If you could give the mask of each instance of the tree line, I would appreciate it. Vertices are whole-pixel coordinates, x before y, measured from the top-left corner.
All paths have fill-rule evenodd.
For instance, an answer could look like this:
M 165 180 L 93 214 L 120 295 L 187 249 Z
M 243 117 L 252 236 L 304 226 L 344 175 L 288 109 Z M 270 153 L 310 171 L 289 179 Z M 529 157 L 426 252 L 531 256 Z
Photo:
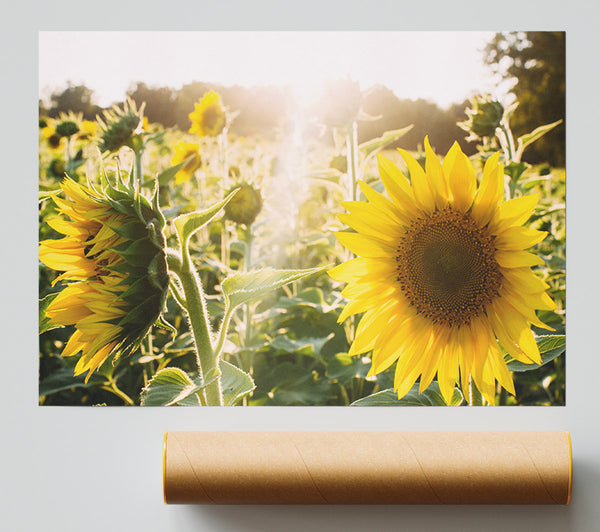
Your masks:
M 483 60 L 504 79 L 512 81 L 512 93 L 520 103 L 510 121 L 516 135 L 522 135 L 543 124 L 565 118 L 565 32 L 506 32 L 497 34 L 485 50 Z M 240 85 L 228 86 L 205 82 L 194 81 L 178 89 L 150 86 L 140 81 L 132 85 L 127 95 L 139 105 L 146 101 L 145 113 L 149 121 L 186 131 L 190 125 L 188 114 L 193 111 L 195 103 L 209 90 L 214 90 L 221 95 L 224 103 L 230 110 L 239 112 L 231 127 L 232 133 L 242 136 L 262 135 L 273 138 L 288 126 L 293 103 L 291 94 L 287 88 L 272 86 L 245 87 Z M 475 143 L 466 142 L 467 133 L 457 126 L 457 122 L 464 121 L 469 102 L 464 101 L 443 109 L 434 103 L 423 99 L 413 100 L 399 98 L 387 87 L 378 85 L 363 93 L 361 107 L 367 114 L 381 117 L 376 120 L 359 122 L 359 142 L 379 136 L 384 132 L 413 124 L 413 129 L 398 142 L 404 149 L 417 150 L 426 134 L 439 152 L 444 153 L 456 139 L 467 154 L 476 153 Z M 64 91 L 52 94 L 48 108 L 40 101 L 40 114 L 55 117 L 66 111 L 81 112 L 86 119 L 93 120 L 103 110 L 93 102 L 93 92 L 86 86 L 69 84 Z M 564 122 L 528 150 L 526 159 L 533 163 L 546 161 L 555 166 L 565 166 L 565 127 Z M 325 93 L 321 106 L 327 108 L 344 94 Z

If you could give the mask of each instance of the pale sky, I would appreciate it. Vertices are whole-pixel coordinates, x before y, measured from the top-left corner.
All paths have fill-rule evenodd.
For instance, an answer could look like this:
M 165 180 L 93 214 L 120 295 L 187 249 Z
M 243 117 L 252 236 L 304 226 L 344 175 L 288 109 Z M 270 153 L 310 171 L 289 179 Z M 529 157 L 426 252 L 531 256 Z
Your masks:
M 39 81 L 40 97 L 46 100 L 53 91 L 62 91 L 69 81 L 76 85 L 84 84 L 94 91 L 95 103 L 104 106 L 124 100 L 127 90 L 138 80 L 153 86 L 166 86 L 176 89 L 191 81 L 203 81 L 226 85 L 292 85 L 299 94 L 313 94 L 324 81 L 348 76 L 359 83 L 363 90 L 377 83 L 387 86 L 400 98 L 425 98 L 445 107 L 478 93 L 487 92 L 494 94 L 495 81 L 488 67 L 483 64 L 482 48 L 493 38 L 494 32 L 257 32 L 39 32 Z

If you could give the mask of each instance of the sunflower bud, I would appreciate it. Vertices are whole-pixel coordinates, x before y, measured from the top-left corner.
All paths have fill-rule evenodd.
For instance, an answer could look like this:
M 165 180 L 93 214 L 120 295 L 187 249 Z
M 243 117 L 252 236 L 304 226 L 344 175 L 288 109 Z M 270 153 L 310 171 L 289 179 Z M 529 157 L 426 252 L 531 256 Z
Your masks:
M 471 100 L 472 108 L 465 111 L 468 116 L 468 120 L 462 124 L 464 129 L 471 132 L 475 137 L 491 137 L 495 135 L 495 130 L 501 123 L 504 113 L 504 108 L 502 104 L 488 96 L 482 96 Z
M 197 134 L 201 137 L 208 136 L 218 136 L 224 129 L 226 125 L 226 114 L 220 97 L 215 91 L 210 91 L 203 96 L 198 103 L 195 104 L 195 110 L 189 116 L 191 122 L 190 133 Z
M 48 166 L 47 173 L 53 177 L 63 177 L 65 174 L 66 167 L 65 163 L 62 159 L 54 158 Z
M 62 137 L 70 137 L 80 131 L 78 125 L 74 121 L 70 120 L 66 120 L 57 124 L 56 129 L 56 133 Z
M 234 190 L 239 189 L 237 193 L 229 202 L 225 207 L 225 214 L 226 218 L 238 224 L 244 224 L 248 226 L 252 224 L 262 209 L 262 197 L 259 190 L 254 188 L 251 184 L 242 183 L 235 186 L 225 193 L 225 197 Z
M 160 315 L 166 297 L 169 280 L 165 251 L 166 243 L 163 231 L 165 222 L 155 199 L 152 204 L 137 192 L 121 183 L 115 188 L 107 183 L 100 192 L 90 184 L 82 185 L 67 177 L 60 185 L 67 198 L 53 197 L 59 211 L 65 218 L 48 219 L 48 225 L 66 236 L 59 240 L 47 240 L 40 242 L 39 255 L 41 261 L 49 268 L 64 272 L 53 282 L 64 281 L 66 285 L 46 308 L 46 316 L 55 325 L 62 326 L 75 325 L 75 331 L 64 348 L 61 356 L 71 356 L 83 352 L 75 368 L 75 376 L 88 371 L 86 381 L 97 368 L 111 356 L 129 355 L 136 349 Z
M 121 147 L 126 146 L 134 149 L 134 137 L 137 129 L 140 128 L 143 122 L 143 106 L 138 110 L 135 103 L 132 100 L 128 99 L 123 105 L 123 110 L 117 104 L 110 109 L 105 111 L 103 118 L 98 117 L 98 122 L 100 130 L 100 134 L 99 149 L 103 152 L 109 151 L 112 152 L 118 151 Z

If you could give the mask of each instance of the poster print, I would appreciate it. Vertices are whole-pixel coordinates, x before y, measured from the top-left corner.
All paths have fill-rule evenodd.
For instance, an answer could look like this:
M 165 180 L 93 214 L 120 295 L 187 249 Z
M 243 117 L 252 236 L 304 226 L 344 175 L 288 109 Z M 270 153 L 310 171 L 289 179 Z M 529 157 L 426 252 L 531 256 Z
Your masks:
M 40 41 L 39 187 L 40 191 L 40 400 L 41 405 L 272 405 L 563 405 L 565 401 L 565 38 L 564 32 L 292 33 L 229 32 L 177 33 L 41 32 Z M 105 62 L 107 53 L 123 60 L 117 65 Z

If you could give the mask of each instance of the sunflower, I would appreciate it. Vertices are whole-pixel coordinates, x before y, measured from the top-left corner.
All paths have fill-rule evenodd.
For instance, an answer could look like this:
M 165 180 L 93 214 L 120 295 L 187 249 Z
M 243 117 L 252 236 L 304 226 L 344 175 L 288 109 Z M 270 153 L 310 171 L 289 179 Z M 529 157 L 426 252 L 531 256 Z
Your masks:
M 389 159 L 379 154 L 378 165 L 382 182 L 391 200 L 363 182 L 359 184 L 367 200 L 342 203 L 349 213 L 339 214 L 339 219 L 357 232 L 337 232 L 338 241 L 357 256 L 329 271 L 332 278 L 348 283 L 342 293 L 349 301 L 340 315 L 340 322 L 352 315 L 363 313 L 349 352 L 354 355 L 372 351 L 371 376 L 378 374 L 396 362 L 394 386 L 399 398 L 403 397 L 420 376 L 419 394 L 429 386 L 436 374 L 444 399 L 449 403 L 458 380 L 465 393 L 471 380 L 490 404 L 494 404 L 496 380 L 514 396 L 514 385 L 500 346 L 513 358 L 524 363 L 541 363 L 540 353 L 530 325 L 550 329 L 536 317 L 535 309 L 553 310 L 556 306 L 546 293 L 548 285 L 536 276 L 530 267 L 543 264 L 543 259 L 525 250 L 545 239 L 547 233 L 523 227 L 538 202 L 537 194 L 504 201 L 504 171 L 497 152 L 486 161 L 479 185 L 470 160 L 455 142 L 441 164 L 425 137 L 426 159 L 425 171 L 405 150 L 399 150 L 410 172 L 410 182 Z
M 217 136 L 222 132 L 226 125 L 226 114 L 219 95 L 212 90 L 203 96 L 197 104 L 196 102 L 194 112 L 189 114 L 191 125 L 189 132 L 202 136 Z
M 171 162 L 174 166 L 183 162 L 187 161 L 180 170 L 176 173 L 176 183 L 181 183 L 189 180 L 195 171 L 199 166 L 201 161 L 199 153 L 199 145 L 197 144 L 185 142 L 180 142 L 175 147 L 175 152 Z
M 42 130 L 42 136 L 46 141 L 50 149 L 56 151 L 60 150 L 63 146 L 62 137 L 57 133 L 55 128 L 51 125 L 46 125 Z
M 127 146 L 133 149 L 136 135 L 142 128 L 144 115 L 143 115 L 145 104 L 142 104 L 138 110 L 135 102 L 128 98 L 123 104 L 122 108 L 118 105 L 114 105 L 111 109 L 105 110 L 102 118 L 98 116 L 97 119 L 99 130 L 99 142 L 98 146 L 101 152 L 117 152 L 122 146 Z
M 47 267 L 64 272 L 53 282 L 64 281 L 66 286 L 59 292 L 46 309 L 46 317 L 56 326 L 75 325 L 75 330 L 62 352 L 62 356 L 72 356 L 81 351 L 82 355 L 75 367 L 75 376 L 88 371 L 86 382 L 94 371 L 111 355 L 128 355 L 134 351 L 160 314 L 168 289 L 168 277 L 163 230 L 165 223 L 156 203 L 151 204 L 136 191 L 121 184 L 117 189 L 106 183 L 101 192 L 90 184 L 82 185 L 66 177 L 60 186 L 67 199 L 53 196 L 58 212 L 67 218 L 57 217 L 48 220 L 48 225 L 66 237 L 58 240 L 40 241 L 39 258 Z

